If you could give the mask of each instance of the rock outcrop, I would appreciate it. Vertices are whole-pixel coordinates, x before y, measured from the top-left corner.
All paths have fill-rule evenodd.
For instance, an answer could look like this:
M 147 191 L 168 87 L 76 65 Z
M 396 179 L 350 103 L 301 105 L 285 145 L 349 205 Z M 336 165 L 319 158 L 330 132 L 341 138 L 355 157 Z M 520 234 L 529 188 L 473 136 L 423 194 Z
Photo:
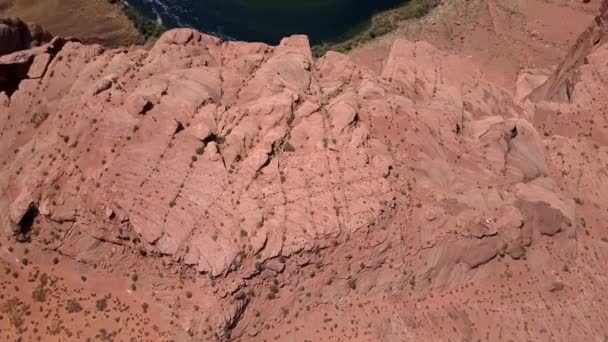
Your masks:
M 49 42 L 52 38 L 50 34 L 38 25 L 34 24 L 29 25 L 16 18 L 8 18 L 4 19 L 0 18 L 0 91 L 10 95 L 22 79 L 27 78 L 38 78 L 42 76 L 45 71 L 40 68 L 45 68 L 53 54 L 60 49 L 63 40 L 59 38 L 44 46 L 39 46 L 45 43 Z
M 534 339 L 588 340 L 608 334 L 603 303 L 608 283 L 600 275 L 607 248 L 598 240 L 605 232 L 607 179 L 606 62 L 605 30 L 592 35 L 595 40 L 573 64 L 578 76 L 570 81 L 567 104 L 541 101 L 538 94 L 521 101 L 488 81 L 468 59 L 449 55 L 426 43 L 396 39 L 380 72 L 372 71 L 333 51 L 315 62 L 305 36 L 287 37 L 276 47 L 256 43 L 224 42 L 186 28 L 166 32 L 151 50 L 105 48 L 57 39 L 42 47 L 0 57 L 0 66 L 26 59 L 9 89 L 0 91 L 0 233 L 108 270 L 124 270 L 125 259 L 161 260 L 167 269 L 195 282 L 209 309 L 182 313 L 180 327 L 199 339 L 286 340 L 319 340 L 320 336 L 358 340 Z M 534 92 L 554 101 L 558 86 L 550 85 Z M 503 328 L 504 319 L 512 319 L 514 325 Z M 575 320 L 577 328 L 561 329 Z
M 558 101 L 570 101 L 573 94 L 575 85 L 580 81 L 578 72 L 581 66 L 589 63 L 588 56 L 600 46 L 606 42 L 606 35 L 608 32 L 608 4 L 604 1 L 600 9 L 600 14 L 596 16 L 594 21 L 586 31 L 581 34 L 562 62 L 543 84 L 530 93 L 528 97 L 533 101 L 547 100 Z
M 34 24 L 27 24 L 17 18 L 0 18 L 0 55 L 6 54 L 39 46 L 51 40 L 51 36 L 49 32 L 45 31 L 40 25 Z

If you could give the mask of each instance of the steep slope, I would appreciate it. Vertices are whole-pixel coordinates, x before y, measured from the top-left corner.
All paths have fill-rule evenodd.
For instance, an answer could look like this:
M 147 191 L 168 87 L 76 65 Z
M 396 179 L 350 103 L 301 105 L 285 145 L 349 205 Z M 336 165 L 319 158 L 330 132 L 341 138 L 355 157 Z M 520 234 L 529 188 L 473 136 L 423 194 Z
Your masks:
M 353 58 L 365 63 L 372 63 L 374 59 L 382 56 L 382 48 L 392 44 L 394 38 L 403 38 L 414 41 L 422 40 L 451 53 L 467 57 L 480 68 L 486 79 L 510 91 L 514 91 L 515 82 L 518 76 L 531 72 L 535 74 L 547 67 L 553 67 L 562 61 L 565 53 L 597 13 L 601 0 L 582 1 L 578 0 L 532 0 L 522 1 L 500 0 L 455 0 L 443 2 L 426 16 L 416 20 L 409 20 L 402 22 L 398 30 L 385 38 L 355 51 Z
M 17 18 L 2 18 L 0 21 L 0 55 L 7 54 L 17 51 L 27 49 L 38 46 L 51 40 L 50 34 L 38 25 L 33 24 L 29 25 Z
M 608 6 L 605 1 L 600 10 L 601 14 L 596 17 L 592 25 L 584 32 L 579 37 L 564 59 L 552 74 L 547 78 L 545 82 L 531 92 L 528 97 L 533 101 L 548 100 L 563 102 L 564 101 L 572 101 L 572 99 L 575 85 L 583 86 L 590 81 L 580 82 L 588 69 L 592 69 L 600 74 L 604 72 L 601 63 L 601 58 L 604 57 L 603 46 L 606 42 L 606 32 L 608 32 Z M 593 60 L 593 67 L 582 67 L 590 63 L 590 59 Z M 584 103 L 579 98 L 573 101 Z M 584 94 L 589 90 L 583 89 Z M 600 61 L 596 61 L 599 57 Z
M 510 93 L 484 79 L 483 74 L 468 59 L 444 53 L 427 43 L 395 39 L 380 70 L 374 71 L 341 54 L 331 52 L 314 62 L 305 36 L 286 37 L 277 48 L 255 43 L 224 42 L 188 29 L 167 32 L 151 50 L 115 49 L 56 39 L 44 47 L 1 57 L 0 64 L 11 67 L 17 59 L 28 72 L 14 73 L 12 86 L 0 88 L 0 215 L 3 257 L 13 263 L 23 244 L 40 253 L 40 263 L 56 254 L 84 266 L 99 268 L 106 279 L 116 279 L 118 294 L 129 285 L 119 279 L 137 273 L 128 296 L 150 299 L 159 321 L 171 321 L 168 334 L 179 340 L 384 340 L 593 340 L 608 335 L 607 315 L 603 304 L 607 287 L 603 260 L 608 252 L 605 236 L 606 149 L 603 98 L 606 43 L 595 47 L 580 70 L 570 104 L 517 102 Z M 583 116 L 564 132 L 559 131 L 564 105 L 571 114 L 582 112 L 593 117 L 596 133 L 586 135 Z M 4 334 L 32 339 L 38 332 L 0 320 Z
M 0 0 L 0 17 L 9 16 L 18 17 L 25 21 L 40 24 L 54 35 L 66 37 L 75 37 L 87 43 L 98 43 L 114 47 L 140 43 L 144 41 L 141 35 L 123 12 L 122 7 L 122 1 L 106 0 L 85 1 L 77 0 L 49 0 L 45 1 L 27 0 Z

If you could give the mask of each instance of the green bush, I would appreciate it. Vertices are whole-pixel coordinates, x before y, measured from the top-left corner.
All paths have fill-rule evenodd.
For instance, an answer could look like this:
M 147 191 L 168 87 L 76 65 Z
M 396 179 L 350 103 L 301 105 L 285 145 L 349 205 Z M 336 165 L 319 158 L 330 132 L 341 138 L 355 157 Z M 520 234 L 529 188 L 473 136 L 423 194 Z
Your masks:
M 134 25 L 137 30 L 142 34 L 147 41 L 154 41 L 158 39 L 166 30 L 166 28 L 155 20 L 148 18 L 141 14 L 131 7 L 126 7 L 125 12 L 126 15 Z
M 345 53 L 374 39 L 385 35 L 396 30 L 399 26 L 400 22 L 405 20 L 419 18 L 427 14 L 428 12 L 439 4 L 439 0 L 411 0 L 404 5 L 378 14 L 373 17 L 367 27 L 345 40 L 332 42 L 323 42 L 312 47 L 312 53 L 315 58 L 321 58 L 326 52 L 331 50 Z

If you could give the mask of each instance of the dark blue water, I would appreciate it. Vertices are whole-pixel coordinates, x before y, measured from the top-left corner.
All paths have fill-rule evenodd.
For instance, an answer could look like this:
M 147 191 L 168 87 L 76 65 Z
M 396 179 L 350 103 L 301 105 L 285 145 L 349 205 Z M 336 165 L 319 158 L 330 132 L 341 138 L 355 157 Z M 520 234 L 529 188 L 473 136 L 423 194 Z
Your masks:
M 282 37 L 293 34 L 307 34 L 313 44 L 342 39 L 364 27 L 375 12 L 402 4 L 406 0 L 129 0 L 129 4 L 145 15 L 152 18 L 160 18 L 166 27 L 192 27 L 204 32 L 215 34 L 227 38 L 249 41 L 260 41 L 272 44 L 278 43 Z

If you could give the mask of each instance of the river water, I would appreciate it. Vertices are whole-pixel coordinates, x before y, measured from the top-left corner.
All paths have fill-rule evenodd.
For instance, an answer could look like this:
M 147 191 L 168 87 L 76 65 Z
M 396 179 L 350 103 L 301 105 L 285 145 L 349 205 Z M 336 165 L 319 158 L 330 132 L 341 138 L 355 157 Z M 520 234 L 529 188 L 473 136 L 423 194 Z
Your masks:
M 166 27 L 191 27 L 226 38 L 248 41 L 260 41 L 275 45 L 282 37 L 293 34 L 307 34 L 313 44 L 340 40 L 362 28 L 375 12 L 402 4 L 406 0 L 129 0 L 129 4 L 145 15 L 154 18 L 160 18 Z

